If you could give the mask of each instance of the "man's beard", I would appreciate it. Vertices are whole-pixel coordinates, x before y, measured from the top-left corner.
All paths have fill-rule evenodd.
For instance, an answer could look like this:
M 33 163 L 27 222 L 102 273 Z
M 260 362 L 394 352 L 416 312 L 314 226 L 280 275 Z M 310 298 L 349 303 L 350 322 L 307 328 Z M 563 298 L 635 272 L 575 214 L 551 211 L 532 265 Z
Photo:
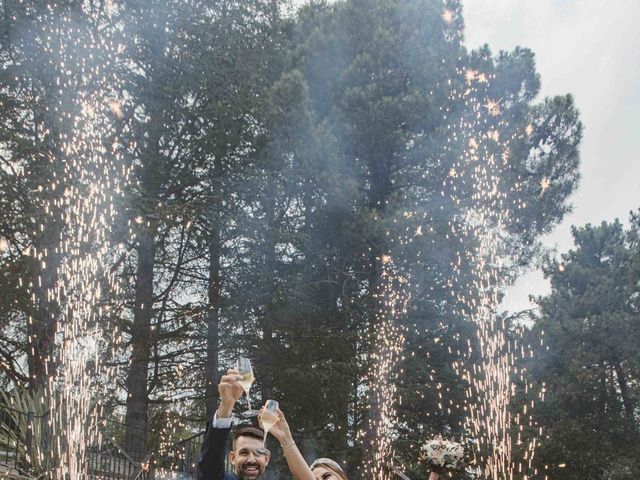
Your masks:
M 260 480 L 264 477 L 265 470 L 260 471 L 260 466 L 257 464 L 245 464 L 240 468 L 236 469 L 236 474 L 240 480 Z M 245 467 L 251 467 L 255 466 L 258 472 L 257 476 L 251 476 L 256 474 L 252 472 L 249 476 L 245 472 Z

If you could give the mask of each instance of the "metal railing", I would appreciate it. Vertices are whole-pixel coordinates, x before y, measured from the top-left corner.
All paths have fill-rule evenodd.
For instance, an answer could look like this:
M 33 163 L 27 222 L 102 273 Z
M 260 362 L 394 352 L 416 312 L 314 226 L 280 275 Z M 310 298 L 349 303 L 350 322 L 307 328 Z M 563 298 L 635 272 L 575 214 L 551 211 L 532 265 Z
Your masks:
M 183 440 L 181 440 L 165 448 L 156 454 L 153 460 L 154 468 L 158 471 L 163 471 L 178 472 L 195 477 L 196 475 L 197 464 L 196 464 L 204 435 L 204 431 Z
M 196 478 L 196 462 L 200 449 L 204 432 L 198 433 L 185 439 L 166 437 L 160 438 L 159 432 L 141 429 L 142 435 L 135 435 L 148 441 L 144 449 L 144 459 L 141 463 L 134 460 L 121 448 L 119 454 L 119 460 L 110 460 L 117 463 L 128 461 L 132 464 L 142 468 L 137 478 L 150 480 L 170 478 L 187 480 Z M 121 443 L 116 438 L 124 439 L 124 432 L 131 433 L 125 424 L 112 419 L 103 419 L 102 424 L 107 431 L 103 431 L 104 438 L 110 438 L 112 446 Z
M 185 439 L 164 438 L 161 444 L 156 432 L 146 431 L 144 436 L 151 446 L 142 460 L 135 460 L 122 448 L 112 430 L 102 428 L 102 442 L 98 445 L 88 446 L 86 451 L 87 471 L 89 479 L 138 480 L 171 479 L 196 479 L 196 463 L 204 432 L 193 435 Z M 55 467 L 51 458 L 51 433 L 49 423 L 49 412 L 40 415 L 15 409 L 5 404 L 0 404 L 0 478 L 47 478 L 47 473 Z M 102 425 L 119 423 L 112 420 L 108 420 Z M 125 425 L 119 424 L 121 429 Z
M 103 445 L 89 448 L 87 452 L 87 471 L 89 479 L 123 479 L 131 480 L 136 479 L 143 480 L 152 479 L 151 470 L 149 462 L 138 462 L 134 460 L 129 456 L 118 446 L 107 443 Z

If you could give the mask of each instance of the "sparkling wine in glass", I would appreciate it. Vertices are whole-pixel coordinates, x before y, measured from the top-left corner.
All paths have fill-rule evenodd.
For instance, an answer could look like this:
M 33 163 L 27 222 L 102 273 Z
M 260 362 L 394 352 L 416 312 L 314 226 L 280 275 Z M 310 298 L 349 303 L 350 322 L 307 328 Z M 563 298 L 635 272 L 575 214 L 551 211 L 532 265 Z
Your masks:
M 273 426 L 279 419 L 277 413 L 279 405 L 277 401 L 273 400 L 267 400 L 260 418 L 262 426 L 264 430 L 263 447 L 266 447 L 266 438 L 269 431 Z
M 250 388 L 254 381 L 254 375 L 251 363 L 249 359 L 245 357 L 239 357 L 238 362 L 237 369 L 239 373 L 240 377 L 238 381 L 245 391 L 248 405 L 248 410 L 240 414 L 245 418 L 257 416 L 259 412 L 251 408 L 250 393 Z

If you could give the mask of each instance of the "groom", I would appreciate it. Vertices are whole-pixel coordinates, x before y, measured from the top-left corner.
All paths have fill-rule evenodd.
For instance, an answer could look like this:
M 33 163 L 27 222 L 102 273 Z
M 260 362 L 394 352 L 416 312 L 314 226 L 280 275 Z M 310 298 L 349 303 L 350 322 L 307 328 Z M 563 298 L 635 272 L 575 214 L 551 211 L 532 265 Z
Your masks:
M 198 480 L 256 480 L 261 479 L 270 460 L 270 453 L 262 447 L 263 430 L 253 427 L 243 427 L 235 431 L 232 440 L 232 449 L 229 454 L 229 461 L 233 468 L 233 474 L 225 473 L 225 445 L 231 429 L 232 421 L 232 411 L 235 404 L 244 393 L 244 389 L 238 382 L 239 372 L 235 370 L 230 370 L 221 379 L 218 387 L 221 403 L 215 414 L 212 422 L 208 425 L 198 461 Z

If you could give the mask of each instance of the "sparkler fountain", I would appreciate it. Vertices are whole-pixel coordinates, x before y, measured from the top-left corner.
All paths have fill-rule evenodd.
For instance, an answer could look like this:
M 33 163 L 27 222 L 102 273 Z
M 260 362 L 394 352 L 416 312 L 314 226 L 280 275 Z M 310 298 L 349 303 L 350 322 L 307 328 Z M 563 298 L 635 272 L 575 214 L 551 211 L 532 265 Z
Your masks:
M 399 317 L 405 314 L 410 297 L 406 289 L 407 280 L 400 272 L 390 255 L 384 255 L 378 259 L 381 273 L 380 289 L 376 294 L 379 308 L 374 314 L 375 327 L 370 338 L 365 339 L 374 349 L 371 355 L 369 372 L 367 372 L 368 394 L 369 403 L 378 407 L 374 410 L 380 414 L 376 417 L 370 417 L 366 426 L 369 432 L 373 432 L 372 447 L 375 456 L 360 468 L 367 475 L 380 480 L 390 478 L 393 472 L 389 465 L 389 459 L 393 457 L 393 428 L 397 420 L 395 411 L 396 381 L 398 377 L 397 365 L 401 357 L 404 341 L 404 333 L 397 321 Z M 367 441 L 363 430 L 359 436 L 360 441 Z
M 117 141 L 116 124 L 121 112 L 117 77 L 114 73 L 121 47 L 115 39 L 113 25 L 109 25 L 111 12 L 109 6 L 95 12 L 91 4 L 84 4 L 80 10 L 49 3 L 35 27 L 34 37 L 42 39 L 47 66 L 55 75 L 49 110 L 58 117 L 55 129 L 49 132 L 57 141 L 59 148 L 49 161 L 54 174 L 49 183 L 40 188 L 46 191 L 42 206 L 48 216 L 45 224 L 38 226 L 52 246 L 45 248 L 34 247 L 30 253 L 41 265 L 42 273 L 37 286 L 44 289 L 45 303 L 40 304 L 53 318 L 55 346 L 44 360 L 49 375 L 45 393 L 50 409 L 50 444 L 37 449 L 38 464 L 45 466 L 47 479 L 87 479 L 87 447 L 101 442 L 95 400 L 109 380 L 111 373 L 104 363 L 105 355 L 103 337 L 110 316 L 114 314 L 108 305 L 102 305 L 104 295 L 119 288 L 115 278 L 108 269 L 113 263 L 114 252 L 109 239 L 113 225 L 117 224 L 119 197 L 129 176 L 121 158 L 122 147 Z M 42 282 L 45 275 L 53 281 Z M 53 231 L 49 226 L 55 222 L 56 227 Z
M 509 332 L 509 326 L 497 313 L 505 267 L 509 262 L 507 225 L 512 215 L 516 215 L 524 206 L 517 195 L 518 182 L 511 197 L 501 190 L 499 170 L 509 168 L 511 143 L 531 134 L 531 124 L 521 131 L 516 129 L 506 140 L 501 139 L 501 132 L 509 132 L 509 123 L 501 118 L 500 102 L 488 97 L 487 89 L 490 79 L 487 75 L 468 69 L 463 75 L 468 87 L 461 96 L 470 98 L 465 103 L 470 110 L 457 127 L 464 138 L 468 138 L 468 147 L 463 153 L 457 168 L 468 175 L 472 186 L 471 207 L 457 227 L 460 235 L 474 239 L 475 248 L 465 253 L 466 261 L 470 263 L 475 281 L 473 288 L 475 295 L 460 299 L 466 305 L 470 320 L 476 325 L 476 344 L 480 350 L 480 361 L 476 364 L 455 363 L 454 368 L 468 384 L 465 427 L 476 442 L 475 461 L 482 477 L 494 480 L 512 480 L 517 473 L 527 480 L 537 445 L 535 437 L 520 453 L 523 457 L 518 459 L 513 443 L 520 443 L 520 432 L 513 438 L 515 430 L 521 430 L 524 424 L 534 425 L 531 408 L 513 417 L 511 404 L 516 395 L 517 386 L 514 380 L 517 373 L 516 360 L 530 357 L 530 349 L 518 344 L 517 332 Z M 472 97 L 479 87 L 487 102 L 481 104 Z M 466 359 L 472 358 L 473 348 L 470 342 Z M 450 175 L 452 183 L 460 180 L 457 175 Z
M 507 224 L 524 206 L 518 195 L 519 182 L 510 193 L 501 191 L 500 171 L 507 168 L 511 157 L 511 144 L 531 135 L 535 128 L 531 125 L 515 130 L 502 117 L 502 100 L 492 99 L 489 94 L 492 75 L 468 68 L 458 70 L 458 78 L 449 81 L 451 89 L 445 115 L 455 119 L 447 128 L 453 144 L 460 142 L 467 146 L 461 151 L 447 153 L 457 155 L 459 159 L 451 168 L 444 183 L 454 205 L 466 205 L 461 217 L 449 219 L 450 233 L 469 240 L 465 244 L 474 246 L 471 250 L 457 253 L 457 261 L 451 265 L 453 276 L 446 281 L 451 287 L 460 283 L 461 263 L 469 265 L 474 281 L 465 297 L 455 294 L 451 302 L 463 305 L 462 315 L 475 325 L 476 339 L 467 338 L 468 352 L 460 352 L 451 360 L 452 368 L 467 385 L 464 409 L 466 419 L 462 427 L 474 447 L 472 463 L 469 473 L 478 478 L 498 480 L 528 479 L 540 474 L 532 465 L 541 430 L 523 446 L 522 433 L 524 426 L 534 430 L 535 422 L 532 415 L 533 401 L 525 404 L 523 412 L 512 414 L 512 404 L 519 387 L 515 381 L 518 374 L 528 394 L 535 394 L 535 389 L 518 370 L 516 361 L 531 357 L 531 348 L 518 343 L 523 331 L 515 331 L 497 314 L 505 268 L 510 263 Z M 400 284 L 392 273 L 391 257 L 386 257 L 384 298 L 374 342 L 379 347 L 374 354 L 375 361 L 368 376 L 369 401 L 376 403 L 383 414 L 375 426 L 376 456 L 372 463 L 364 466 L 365 473 L 373 478 L 387 478 L 394 455 L 392 444 L 394 433 L 397 370 L 404 346 L 404 337 L 413 334 L 400 328 L 402 318 L 411 302 L 403 291 L 413 280 L 405 275 Z M 419 224 L 417 230 L 403 233 L 395 241 L 401 244 L 408 244 L 428 230 Z M 459 12 L 446 8 L 442 16 L 444 22 L 453 25 Z M 545 177 L 540 184 L 542 196 L 549 185 L 549 180 Z M 404 217 L 411 218 L 422 208 L 416 204 L 415 211 L 406 212 Z M 448 32 L 448 39 L 459 37 L 460 32 Z M 463 106 L 458 116 L 449 113 Z M 544 399 L 544 386 L 538 394 L 538 398 Z M 474 353 L 475 344 L 479 349 L 479 356 Z

